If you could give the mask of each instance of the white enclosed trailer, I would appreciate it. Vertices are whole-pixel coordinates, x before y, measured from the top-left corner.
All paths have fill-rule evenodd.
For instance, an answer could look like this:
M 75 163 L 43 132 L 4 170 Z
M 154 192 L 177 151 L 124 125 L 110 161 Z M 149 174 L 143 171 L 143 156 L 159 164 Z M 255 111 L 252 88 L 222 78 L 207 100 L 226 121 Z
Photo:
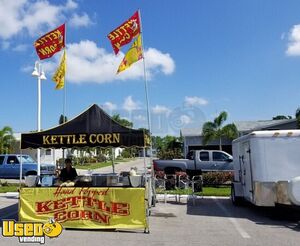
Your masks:
M 236 139 L 233 142 L 234 181 L 232 185 L 231 197 L 234 204 L 238 204 L 238 202 L 244 199 L 258 206 L 275 206 L 275 204 L 293 205 L 300 206 L 300 130 L 280 130 L 276 131 L 255 131 L 249 134 Z

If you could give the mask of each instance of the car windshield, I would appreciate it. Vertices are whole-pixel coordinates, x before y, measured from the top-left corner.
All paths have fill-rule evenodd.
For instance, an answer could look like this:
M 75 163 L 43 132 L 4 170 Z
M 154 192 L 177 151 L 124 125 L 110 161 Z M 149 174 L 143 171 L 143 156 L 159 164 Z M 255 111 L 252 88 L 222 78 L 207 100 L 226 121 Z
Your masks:
M 22 155 L 22 162 L 23 164 L 28 163 L 35 163 L 35 161 L 28 155 Z M 17 157 L 20 163 L 21 163 L 21 157 L 19 154 Z

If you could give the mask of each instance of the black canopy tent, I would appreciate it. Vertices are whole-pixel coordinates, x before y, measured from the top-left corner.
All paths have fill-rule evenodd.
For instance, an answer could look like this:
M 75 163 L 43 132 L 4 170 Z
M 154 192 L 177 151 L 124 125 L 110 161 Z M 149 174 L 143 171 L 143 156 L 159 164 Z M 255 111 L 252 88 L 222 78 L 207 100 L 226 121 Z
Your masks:
M 145 148 L 149 143 L 149 137 L 145 134 L 144 130 L 131 129 L 123 126 L 116 122 L 104 111 L 98 105 L 94 104 L 81 114 L 69 121 L 53 128 L 44 131 L 21 134 L 21 149 L 31 148 L 35 149 L 40 148 L 73 148 L 96 147 L 137 147 L 144 148 L 144 154 L 145 152 Z M 114 164 L 112 160 L 113 173 L 114 171 Z M 22 176 L 20 173 L 20 180 Z
M 44 131 L 38 132 L 21 134 L 21 149 L 32 148 L 70 148 L 93 147 L 147 147 L 148 138 L 143 130 L 136 130 L 125 127 L 116 122 L 105 112 L 98 106 L 95 104 L 73 119 L 61 125 Z

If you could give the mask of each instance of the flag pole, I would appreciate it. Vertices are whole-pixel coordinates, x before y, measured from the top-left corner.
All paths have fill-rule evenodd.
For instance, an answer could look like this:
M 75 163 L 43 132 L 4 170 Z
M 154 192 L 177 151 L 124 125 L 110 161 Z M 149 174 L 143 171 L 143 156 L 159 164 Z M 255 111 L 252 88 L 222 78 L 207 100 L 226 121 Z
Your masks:
M 147 115 L 148 127 L 150 138 L 150 161 L 151 163 L 152 153 L 152 143 L 151 139 L 152 133 L 151 121 L 150 112 L 150 107 L 148 91 L 148 84 L 146 70 L 145 53 L 144 51 L 143 36 L 141 12 L 139 8 L 138 12 L 139 14 L 140 27 L 141 33 L 141 43 L 143 52 L 143 61 L 144 79 L 144 84 L 146 101 Z M 144 157 L 146 154 L 145 152 Z
M 65 123 L 65 119 L 66 107 L 66 86 L 67 88 L 66 83 L 66 72 L 65 70 L 64 88 L 63 103 L 63 123 Z M 66 54 L 67 38 L 67 26 L 65 22 L 65 46 L 64 51 Z M 65 59 L 65 63 L 67 62 Z
M 63 100 L 63 123 L 65 123 L 66 113 L 66 68 L 65 71 L 64 85 Z M 64 38 L 65 44 L 64 52 L 66 53 L 67 40 L 66 36 L 67 38 L 67 26 L 65 22 L 65 34 Z M 65 159 L 65 150 L 63 147 L 63 162 Z M 66 64 L 66 59 L 65 62 Z

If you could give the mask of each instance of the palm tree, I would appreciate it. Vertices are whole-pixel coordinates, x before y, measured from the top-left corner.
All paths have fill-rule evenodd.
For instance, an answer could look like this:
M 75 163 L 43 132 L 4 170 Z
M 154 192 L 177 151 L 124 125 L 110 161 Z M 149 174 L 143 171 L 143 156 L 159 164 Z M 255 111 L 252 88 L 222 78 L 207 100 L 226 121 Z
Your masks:
M 14 140 L 12 128 L 8 126 L 4 126 L 0 131 L 0 153 L 9 153 L 13 146 Z
M 127 120 L 128 119 L 121 118 L 119 114 L 116 114 L 111 117 L 111 118 L 115 121 L 121 125 L 125 127 L 131 128 L 133 127 L 133 123 Z
M 59 123 L 60 125 L 68 121 L 67 117 L 62 114 L 61 114 L 59 119 Z
M 297 123 L 297 128 L 300 129 L 300 107 L 298 107 L 295 114 L 296 119 Z
M 209 142 L 216 139 L 219 139 L 219 149 L 222 150 L 222 137 L 226 137 L 233 140 L 233 139 L 238 137 L 238 131 L 234 123 L 225 125 L 226 126 L 222 127 L 223 123 L 227 120 L 227 116 L 228 116 L 227 112 L 223 111 L 215 118 L 213 122 L 207 121 L 209 122 L 204 123 L 202 130 L 203 140 L 203 144 L 205 145 Z

